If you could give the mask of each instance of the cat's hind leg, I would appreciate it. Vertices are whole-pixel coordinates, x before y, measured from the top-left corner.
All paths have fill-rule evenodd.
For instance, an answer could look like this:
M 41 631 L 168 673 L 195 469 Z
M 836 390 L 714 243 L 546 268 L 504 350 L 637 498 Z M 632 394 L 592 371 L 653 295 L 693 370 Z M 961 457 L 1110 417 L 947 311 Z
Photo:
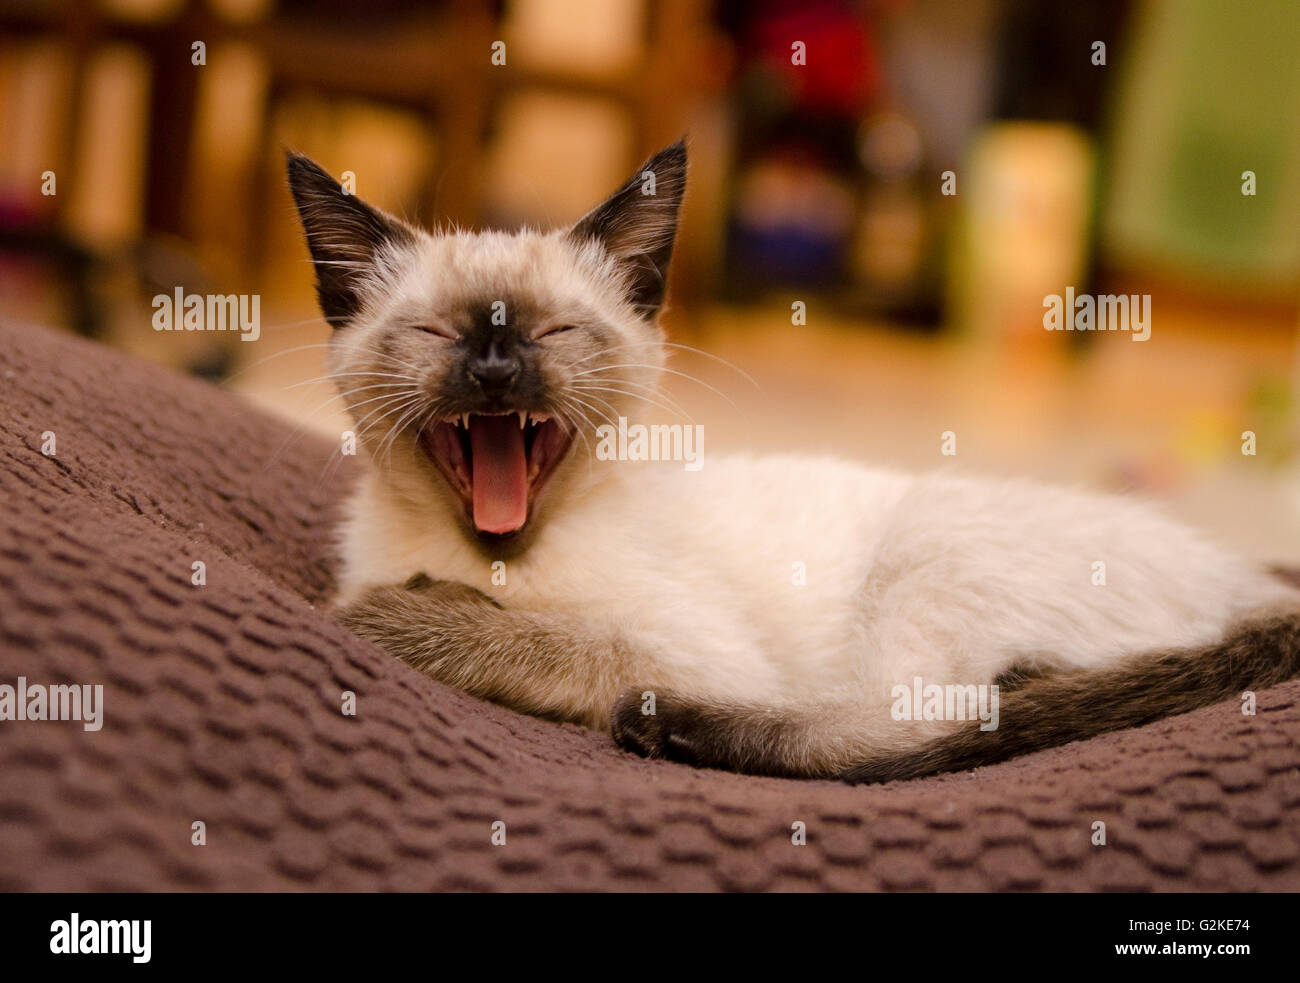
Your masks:
M 617 744 L 644 757 L 664 758 L 703 767 L 783 777 L 833 777 L 865 759 L 884 752 L 902 754 L 950 732 L 954 725 L 944 721 L 900 720 L 891 715 L 889 702 L 873 705 L 851 697 L 799 704 L 748 705 L 727 700 L 693 697 L 669 690 L 645 688 L 626 692 L 615 704 L 611 726 Z
M 616 703 L 613 721 L 614 738 L 626 748 L 651 757 L 663 757 L 701 766 L 788 777 L 837 777 L 853 783 L 880 782 L 973 768 L 1119 729 L 1135 727 L 1300 677 L 1300 611 L 1259 609 L 1233 626 L 1219 642 L 1197 648 L 1160 651 L 1129 657 L 1095 669 L 1077 669 L 1037 676 L 1006 669 L 995 678 L 1012 683 L 990 727 L 981 719 L 901 720 L 887 702 L 878 705 L 850 699 L 803 705 L 745 706 L 720 700 L 696 699 L 665 691 L 628 692 Z

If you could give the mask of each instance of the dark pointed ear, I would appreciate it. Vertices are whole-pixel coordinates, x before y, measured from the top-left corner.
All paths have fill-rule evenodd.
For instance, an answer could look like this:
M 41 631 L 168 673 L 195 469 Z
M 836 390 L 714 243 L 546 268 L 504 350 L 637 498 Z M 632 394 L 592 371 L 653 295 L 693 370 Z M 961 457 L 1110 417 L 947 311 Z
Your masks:
M 287 167 L 289 183 L 315 266 L 318 299 L 325 320 L 336 328 L 347 324 L 361 308 L 361 285 L 374 269 L 378 253 L 388 245 L 414 245 L 415 235 L 410 227 L 349 194 L 321 167 L 304 154 L 287 153 Z
M 663 302 L 668 267 L 676 235 L 680 206 L 685 190 L 687 154 L 684 140 L 679 140 L 648 159 L 617 192 L 578 221 L 567 234 L 578 242 L 595 238 L 627 271 L 630 300 L 646 318 L 653 318 Z

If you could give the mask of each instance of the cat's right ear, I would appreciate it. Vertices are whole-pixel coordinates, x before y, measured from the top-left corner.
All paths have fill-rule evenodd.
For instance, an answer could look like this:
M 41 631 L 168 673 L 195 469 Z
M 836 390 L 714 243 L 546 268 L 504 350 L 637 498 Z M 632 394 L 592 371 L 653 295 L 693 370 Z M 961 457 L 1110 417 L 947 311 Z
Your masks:
M 625 273 L 630 302 L 649 320 L 656 315 L 664 299 L 667 274 L 677 230 L 679 213 L 686 186 L 687 151 L 684 139 L 663 149 L 646 161 L 619 190 L 577 222 L 567 234 L 576 241 L 595 240 L 616 260 Z
M 368 205 L 342 188 L 326 171 L 305 155 L 289 152 L 287 156 L 288 180 L 315 267 L 318 300 L 325 320 L 335 328 L 346 325 L 360 310 L 363 286 L 373 275 L 378 254 L 387 247 L 414 245 L 415 233 L 400 221 Z

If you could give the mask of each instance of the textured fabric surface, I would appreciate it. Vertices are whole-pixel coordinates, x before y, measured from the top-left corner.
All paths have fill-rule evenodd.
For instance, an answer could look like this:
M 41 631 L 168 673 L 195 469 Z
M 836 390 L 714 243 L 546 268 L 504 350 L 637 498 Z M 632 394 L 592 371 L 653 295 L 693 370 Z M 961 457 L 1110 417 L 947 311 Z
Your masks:
M 339 628 L 322 607 L 331 585 L 329 538 L 333 510 L 355 470 L 330 461 L 330 447 L 261 415 L 226 393 L 67 337 L 10 325 L 0 335 L 0 682 L 104 684 L 103 729 L 88 733 L 79 722 L 0 721 L 0 890 L 878 889 L 1219 890 L 1300 888 L 1300 682 L 1260 692 L 1256 717 L 1231 703 L 968 773 L 878 787 L 749 778 L 639 759 L 619 751 L 605 735 L 516 715 L 419 676 Z M 341 714 L 342 692 L 357 694 L 357 715 Z M 192 563 L 206 564 L 206 586 L 191 585 Z M 206 845 L 191 844 L 193 822 L 206 824 Z M 1106 846 L 1092 845 L 1095 822 L 1106 823 Z M 805 824 L 806 846 L 791 843 L 794 823 Z M 505 823 L 505 845 L 490 841 L 497 821 Z M 40 452 L 51 431 L 56 454 Z

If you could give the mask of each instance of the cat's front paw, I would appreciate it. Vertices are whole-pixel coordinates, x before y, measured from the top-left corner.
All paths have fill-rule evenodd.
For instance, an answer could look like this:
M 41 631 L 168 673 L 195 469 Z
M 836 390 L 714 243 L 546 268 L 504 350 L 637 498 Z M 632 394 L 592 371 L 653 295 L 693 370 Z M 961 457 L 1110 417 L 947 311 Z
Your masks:
M 487 605 L 498 608 L 502 607 L 496 600 L 476 588 L 457 581 L 443 580 L 436 580 L 421 572 L 409 577 L 397 590 L 414 593 L 425 599 L 446 603 L 456 603 L 472 605 Z
M 694 733 L 699 717 L 691 711 L 688 703 L 670 691 L 662 690 L 636 689 L 625 693 L 616 701 L 612 717 L 612 733 L 615 741 L 623 748 L 648 758 L 663 758 L 690 764 L 702 764 Z
M 407 638 L 407 631 L 422 626 L 431 629 L 446 620 L 458 622 L 482 609 L 502 607 L 495 600 L 477 589 L 459 582 L 433 579 L 419 572 L 399 585 L 387 585 L 369 588 L 353 601 L 334 610 L 336 618 L 352 632 L 375 642 L 385 649 L 394 650 L 396 640 Z

